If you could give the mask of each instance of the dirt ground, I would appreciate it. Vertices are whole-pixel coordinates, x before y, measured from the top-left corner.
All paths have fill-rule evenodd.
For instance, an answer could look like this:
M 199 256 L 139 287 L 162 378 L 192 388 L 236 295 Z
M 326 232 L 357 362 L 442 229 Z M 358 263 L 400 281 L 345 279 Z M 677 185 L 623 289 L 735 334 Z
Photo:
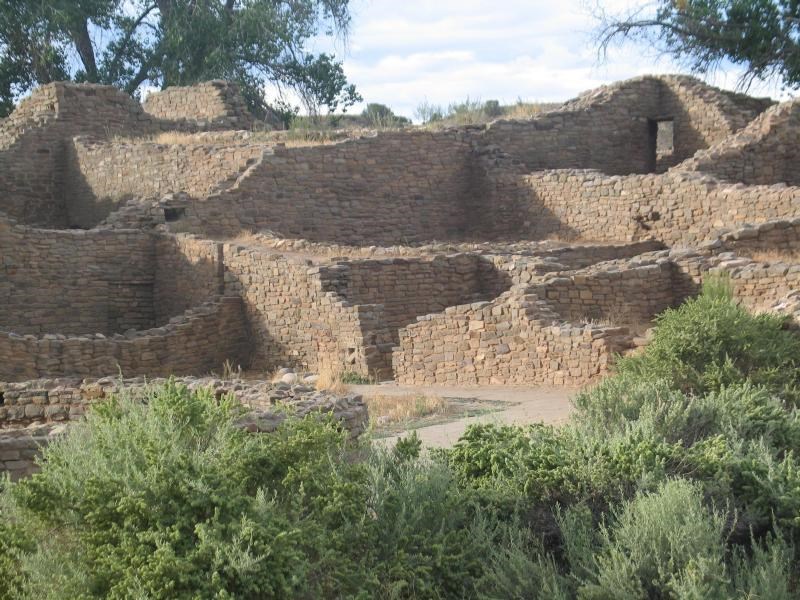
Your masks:
M 427 387 L 401 386 L 391 382 L 375 385 L 352 385 L 351 390 L 366 396 L 373 394 L 406 396 L 417 395 L 434 395 L 445 399 L 460 407 L 470 407 L 465 410 L 456 411 L 452 418 L 443 417 L 434 423 L 408 423 L 404 431 L 397 431 L 397 427 L 384 429 L 378 428 L 375 432 L 376 438 L 383 443 L 391 444 L 400 436 L 415 429 L 425 446 L 444 447 L 454 444 L 470 424 L 479 423 L 522 424 L 536 422 L 555 424 L 566 422 L 573 411 L 571 398 L 578 390 L 574 388 L 503 386 L 450 387 L 436 386 Z

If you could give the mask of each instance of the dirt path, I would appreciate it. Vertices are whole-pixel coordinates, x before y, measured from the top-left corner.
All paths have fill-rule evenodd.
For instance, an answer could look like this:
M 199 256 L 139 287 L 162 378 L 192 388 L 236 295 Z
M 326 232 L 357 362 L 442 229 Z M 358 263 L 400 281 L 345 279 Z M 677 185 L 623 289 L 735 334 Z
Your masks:
M 367 396 L 374 394 L 403 396 L 408 395 L 434 395 L 447 399 L 471 399 L 492 407 L 491 411 L 474 416 L 458 417 L 447 422 L 414 428 L 425 446 L 443 447 L 452 445 L 463 433 L 469 425 L 476 423 L 522 424 L 535 422 L 562 423 L 568 419 L 573 410 L 570 400 L 578 390 L 573 388 L 530 387 L 510 386 L 449 387 L 439 386 L 424 387 L 410 386 L 401 386 L 391 383 L 375 385 L 360 385 L 352 386 L 352 390 Z M 403 434 L 395 434 L 380 438 L 382 442 L 391 443 Z

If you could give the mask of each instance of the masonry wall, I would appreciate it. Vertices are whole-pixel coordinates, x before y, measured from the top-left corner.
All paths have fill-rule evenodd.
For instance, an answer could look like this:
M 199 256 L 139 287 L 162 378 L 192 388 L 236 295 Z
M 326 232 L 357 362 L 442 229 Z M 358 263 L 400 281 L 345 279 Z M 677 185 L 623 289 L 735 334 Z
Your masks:
M 57 436 L 63 433 L 63 426 L 42 426 L 11 431 L 0 431 L 0 474 L 7 473 L 13 482 L 38 472 L 38 467 L 35 462 L 42 450 Z
M 262 155 L 265 147 L 245 144 L 163 144 L 144 142 L 95 141 L 82 137 L 73 140 L 68 146 L 68 169 L 64 194 L 69 225 L 86 228 L 94 226 L 122 204 L 131 199 L 155 197 L 159 198 L 169 193 L 183 192 L 197 199 L 231 186 L 242 173 Z
M 701 283 L 711 273 L 723 273 L 729 278 L 735 298 L 750 310 L 757 311 L 767 311 L 791 292 L 800 289 L 800 265 L 777 261 L 759 262 L 727 255 L 715 256 L 688 252 L 676 256 L 674 260 L 679 278 L 675 286 L 687 289 L 699 289 Z
M 224 292 L 224 282 L 222 248 L 220 243 L 207 240 L 202 240 L 186 235 L 163 235 L 156 238 L 155 243 L 157 259 L 155 263 L 153 300 L 156 324 L 161 325 L 190 308 L 204 302 L 211 297 Z
M 97 334 L 80 336 L 32 335 L 21 335 L 0 330 L 0 379 L 7 381 L 18 381 L 48 376 L 102 376 L 121 372 L 126 375 L 168 376 L 172 374 L 200 374 L 220 369 L 227 359 L 234 364 L 246 364 L 249 352 L 241 299 L 234 297 L 223 297 L 187 311 L 183 316 L 160 328 L 111 336 Z
M 691 157 L 698 151 L 709 147 L 720 142 L 744 127 L 771 103 L 768 99 L 757 99 L 738 94 L 733 94 L 705 84 L 692 77 L 680 76 L 668 76 L 659 79 L 661 88 L 660 93 L 659 112 L 650 117 L 672 118 L 674 150 L 672 154 L 659 160 L 656 171 L 661 172 Z
M 707 246 L 716 255 L 724 252 L 732 252 L 737 255 L 752 258 L 759 256 L 769 256 L 773 258 L 796 259 L 800 254 L 800 218 L 794 218 L 790 220 L 780 220 L 770 221 L 756 226 L 743 228 L 724 234 Z
M 167 88 L 163 91 L 150 93 L 143 104 L 144 111 L 158 120 L 189 123 L 201 126 L 205 129 L 251 129 L 255 121 L 248 110 L 236 83 L 218 80 L 214 80 L 191 86 L 182 87 L 178 86 Z
M 573 273 L 559 273 L 543 278 L 542 283 L 531 288 L 532 292 L 545 299 L 560 316 L 569 321 L 584 322 L 588 320 L 609 321 L 617 325 L 637 325 L 650 322 L 656 315 L 684 299 L 675 297 L 673 290 L 673 265 L 666 260 L 645 264 L 603 263 L 595 268 Z
M 66 227 L 68 223 L 63 193 L 65 182 L 67 140 L 76 135 L 110 136 L 121 133 L 133 135 L 151 131 L 154 126 L 151 118 L 143 114 L 140 106 L 122 91 L 106 86 L 53 83 L 38 88 L 0 125 L 0 210 L 24 223 L 52 227 Z
M 148 329 L 154 325 L 153 291 L 154 245 L 150 234 L 137 231 L 48 231 L 13 225 L 6 221 L 0 222 L 0 327 L 21 334 L 70 334 L 101 333 L 107 335 L 132 329 Z
M 800 185 L 800 173 L 797 167 L 800 152 L 797 141 L 800 134 L 800 99 L 775 105 L 736 134 L 717 143 L 680 166 L 681 170 L 701 171 L 729 181 L 740 182 L 750 185 L 767 185 L 777 183 L 784 183 L 795 186 Z
M 670 245 L 690 245 L 717 237 L 721 229 L 737 227 L 746 222 L 757 223 L 796 216 L 800 202 L 800 188 L 780 186 L 743 186 L 726 183 L 694 173 L 671 172 L 661 175 L 608 176 L 594 171 L 544 171 L 522 176 L 499 169 L 498 177 L 503 183 L 486 196 L 488 202 L 499 207 L 497 213 L 503 217 L 487 223 L 486 235 L 491 236 L 501 231 L 513 231 L 522 238 L 538 239 L 554 236 L 601 241 L 615 241 L 653 238 Z
M 498 121 L 489 126 L 482 140 L 486 145 L 496 146 L 522 162 L 528 170 L 578 168 L 597 169 L 608 174 L 646 173 L 664 169 L 692 156 L 695 152 L 725 138 L 743 126 L 765 107 L 766 103 L 742 103 L 733 101 L 728 95 L 691 77 L 675 76 L 659 77 L 644 76 L 593 90 L 565 104 L 561 110 L 550 112 L 526 121 Z M 673 119 L 674 149 L 673 154 L 657 163 L 652 120 Z
M 322 367 L 352 371 L 365 375 L 372 371 L 388 368 L 385 348 L 391 345 L 391 337 L 383 322 L 383 308 L 372 305 L 355 306 L 341 298 L 335 292 L 324 290 L 320 276 L 321 268 L 301 259 L 292 259 L 253 247 L 224 244 L 225 291 L 242 296 L 253 349 L 251 368 L 268 371 L 278 366 L 298 366 L 312 370 Z
M 431 259 L 411 259 L 397 258 L 344 262 L 320 270 L 324 290 L 335 291 L 342 298 L 354 304 L 378 304 L 384 307 L 383 317 L 386 324 L 392 331 L 395 342 L 398 329 L 415 321 L 418 316 L 442 311 L 449 306 L 491 299 L 501 292 L 495 293 L 497 285 L 493 279 L 494 269 L 490 263 L 475 255 L 460 254 L 449 256 L 438 256 Z M 511 286 L 509 280 L 502 291 Z
M 622 349 L 625 343 L 621 329 L 591 326 L 579 327 L 563 323 L 547 304 L 534 295 L 512 291 L 489 303 L 485 302 L 448 308 L 444 313 L 426 316 L 400 331 L 400 343 L 393 353 L 393 367 L 398 383 L 408 385 L 519 384 L 582 385 L 594 380 L 607 371 L 614 354 Z
M 464 132 L 420 132 L 382 133 L 374 137 L 315 147 L 277 148 L 255 165 L 230 189 L 192 204 L 187 211 L 188 218 L 180 225 L 186 230 L 198 233 L 237 234 L 244 228 L 253 230 L 268 229 L 282 236 L 361 245 L 404 243 L 457 237 L 464 231 L 467 217 L 464 206 L 470 196 L 469 158 L 470 146 Z

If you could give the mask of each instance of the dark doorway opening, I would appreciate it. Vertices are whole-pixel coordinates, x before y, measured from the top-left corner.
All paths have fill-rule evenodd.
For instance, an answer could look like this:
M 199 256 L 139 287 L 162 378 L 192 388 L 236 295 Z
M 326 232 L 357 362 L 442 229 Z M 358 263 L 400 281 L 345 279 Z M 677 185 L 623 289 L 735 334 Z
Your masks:
M 674 155 L 674 118 L 657 118 L 655 119 L 648 119 L 648 150 L 647 162 L 648 172 L 663 172 L 672 165 L 672 159 Z

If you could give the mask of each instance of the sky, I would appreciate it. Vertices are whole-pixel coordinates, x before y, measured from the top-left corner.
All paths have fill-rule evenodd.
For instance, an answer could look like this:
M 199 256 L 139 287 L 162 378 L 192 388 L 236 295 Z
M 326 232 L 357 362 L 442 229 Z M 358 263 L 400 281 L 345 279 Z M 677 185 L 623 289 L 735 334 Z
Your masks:
M 496 99 L 505 104 L 518 100 L 549 102 L 568 100 L 586 89 L 643 74 L 687 72 L 667 58 L 658 58 L 650 49 L 632 44 L 613 49 L 604 62 L 599 62 L 592 34 L 597 25 L 585 0 L 505 0 L 501 3 L 490 0 L 351 0 L 352 25 L 348 41 L 317 40 L 313 43 L 316 50 L 333 51 L 344 63 L 344 70 L 350 82 L 355 83 L 366 102 L 376 102 L 388 105 L 398 114 L 413 118 L 416 107 L 424 101 L 445 106 L 455 101 Z M 706 78 L 711 84 L 728 89 L 736 88 L 739 70 L 729 66 Z M 780 97 L 780 91 L 777 85 L 757 83 L 748 90 L 751 95 Z M 604 8 L 613 13 L 625 10 L 636 4 L 626 0 L 601 0 Z

